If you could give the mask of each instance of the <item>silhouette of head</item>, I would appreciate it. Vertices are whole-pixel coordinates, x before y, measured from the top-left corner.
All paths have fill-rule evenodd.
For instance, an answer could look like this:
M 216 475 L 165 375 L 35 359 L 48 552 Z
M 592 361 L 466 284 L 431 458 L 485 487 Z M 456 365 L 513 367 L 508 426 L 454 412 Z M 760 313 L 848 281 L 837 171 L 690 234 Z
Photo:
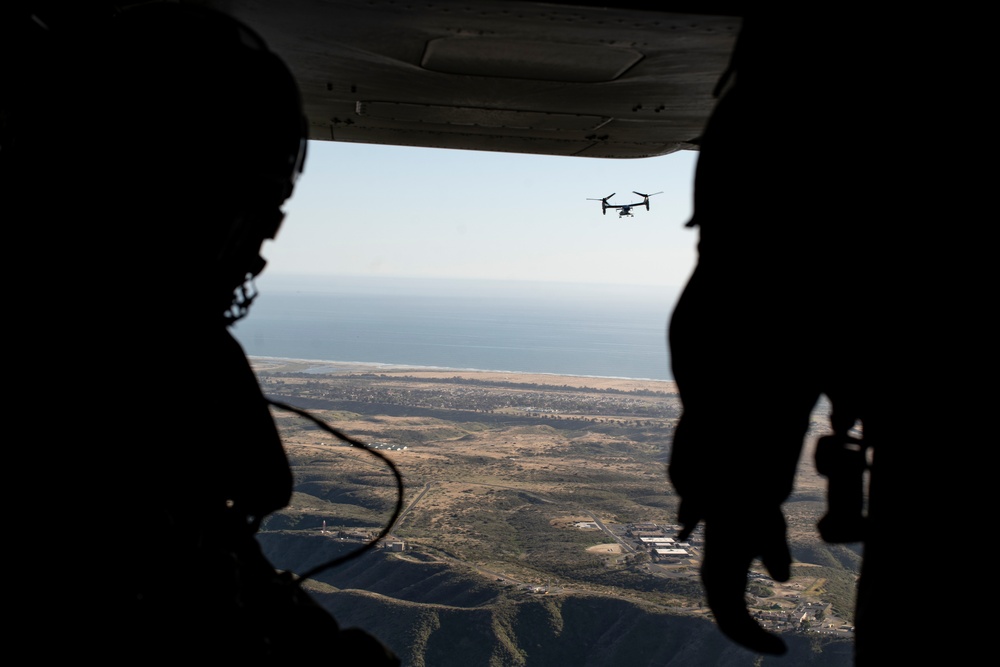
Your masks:
M 104 300 L 128 298 L 123 282 L 141 286 L 164 309 L 193 308 L 232 320 L 244 315 L 249 299 L 243 285 L 264 268 L 260 252 L 263 241 L 274 237 L 284 217 L 281 209 L 303 167 L 308 130 L 297 84 L 285 65 L 253 30 L 227 15 L 186 3 L 152 3 L 74 25 L 66 21 L 49 29 L 37 49 L 46 64 L 37 66 L 28 92 L 36 94 L 30 127 L 33 143 L 22 142 L 35 195 L 47 207 L 46 218 L 65 228 L 67 244 L 75 244 L 74 270 L 96 283 Z M 82 216 L 96 216 L 98 224 L 78 225 Z

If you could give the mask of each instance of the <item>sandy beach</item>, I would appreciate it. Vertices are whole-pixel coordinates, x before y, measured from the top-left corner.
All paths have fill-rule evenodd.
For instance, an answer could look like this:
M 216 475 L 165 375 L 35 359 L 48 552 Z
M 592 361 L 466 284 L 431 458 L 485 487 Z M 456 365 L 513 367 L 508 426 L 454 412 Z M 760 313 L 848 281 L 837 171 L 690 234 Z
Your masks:
M 521 373 L 515 372 L 432 368 L 400 365 L 274 358 L 268 357 L 249 357 L 254 370 L 272 373 L 281 372 L 296 372 L 322 375 L 375 373 L 388 376 L 408 376 L 432 379 L 458 377 L 477 380 L 562 386 L 585 387 L 601 389 L 616 389 L 625 391 L 640 390 L 651 390 L 671 393 L 676 391 L 676 383 L 672 381 L 644 379 Z

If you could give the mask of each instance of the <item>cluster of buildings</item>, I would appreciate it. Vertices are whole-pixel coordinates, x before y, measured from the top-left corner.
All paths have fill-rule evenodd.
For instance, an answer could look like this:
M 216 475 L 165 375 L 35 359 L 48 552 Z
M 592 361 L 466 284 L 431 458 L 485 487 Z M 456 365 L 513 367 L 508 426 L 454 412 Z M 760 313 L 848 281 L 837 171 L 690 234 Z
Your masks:
M 615 534 L 631 545 L 636 552 L 644 552 L 649 554 L 653 562 L 668 564 L 677 564 L 684 560 L 695 557 L 703 542 L 703 536 L 701 526 L 685 541 L 678 541 L 676 537 L 682 528 L 676 525 L 661 525 L 651 522 L 640 522 L 631 524 L 612 524 L 608 526 Z

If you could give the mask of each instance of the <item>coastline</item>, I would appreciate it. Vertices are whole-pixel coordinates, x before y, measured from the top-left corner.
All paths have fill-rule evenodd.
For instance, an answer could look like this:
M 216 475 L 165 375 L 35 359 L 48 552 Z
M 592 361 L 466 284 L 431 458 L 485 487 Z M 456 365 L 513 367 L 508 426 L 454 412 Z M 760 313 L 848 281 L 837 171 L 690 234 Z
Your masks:
M 320 375 L 336 375 L 376 373 L 387 376 L 416 376 L 430 379 L 459 377 L 469 379 L 502 382 L 597 388 L 597 389 L 644 390 L 676 392 L 676 382 L 649 378 L 636 378 L 566 375 L 478 369 L 465 369 L 370 362 L 347 362 L 324 360 L 296 359 L 247 355 L 254 372 L 283 373 L 304 373 Z

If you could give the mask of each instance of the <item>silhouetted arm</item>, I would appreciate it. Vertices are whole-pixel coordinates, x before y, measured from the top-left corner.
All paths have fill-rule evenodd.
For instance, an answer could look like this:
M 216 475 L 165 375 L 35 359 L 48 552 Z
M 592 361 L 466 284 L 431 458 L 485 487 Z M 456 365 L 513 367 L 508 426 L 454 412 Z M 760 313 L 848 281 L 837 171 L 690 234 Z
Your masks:
M 726 271 L 715 274 L 702 265 L 692 277 L 674 313 L 670 330 L 671 356 L 684 410 L 673 440 L 669 470 L 670 479 L 681 498 L 678 520 L 683 529 L 679 537 L 686 540 L 701 521 L 706 525 L 702 578 L 707 600 L 721 630 L 737 643 L 761 653 L 782 654 L 786 647 L 778 637 L 763 630 L 750 616 L 744 599 L 748 571 L 755 559 L 760 559 L 773 579 L 784 582 L 789 578 L 791 558 L 787 544 L 782 504 L 790 493 L 809 418 L 818 393 L 809 377 L 809 351 L 789 343 L 785 332 L 791 324 L 781 314 L 785 295 L 780 292 L 770 295 L 729 278 Z

